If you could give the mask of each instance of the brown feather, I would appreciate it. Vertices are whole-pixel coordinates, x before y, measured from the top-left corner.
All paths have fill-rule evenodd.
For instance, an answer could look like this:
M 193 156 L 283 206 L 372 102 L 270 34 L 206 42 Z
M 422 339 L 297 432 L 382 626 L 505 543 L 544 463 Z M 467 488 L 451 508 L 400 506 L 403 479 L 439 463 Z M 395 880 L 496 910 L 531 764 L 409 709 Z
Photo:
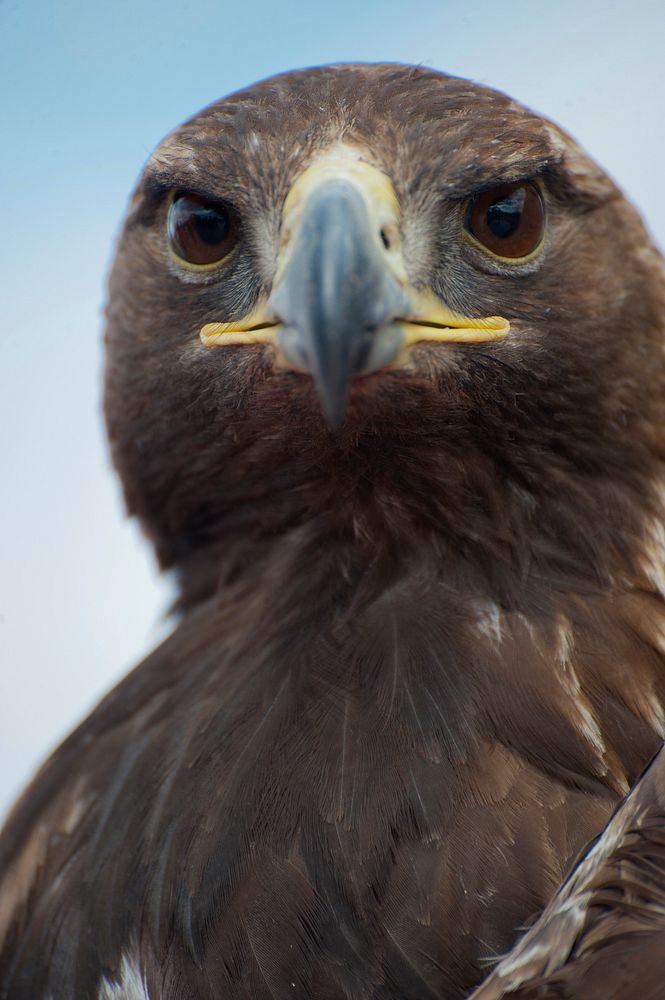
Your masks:
M 661 749 L 591 849 L 582 859 L 536 923 L 473 995 L 473 1000 L 499 1000 L 504 996 L 521 1000 L 535 1000 L 539 997 L 621 1000 L 631 997 L 657 1000 L 662 996 L 665 977 L 665 750 Z

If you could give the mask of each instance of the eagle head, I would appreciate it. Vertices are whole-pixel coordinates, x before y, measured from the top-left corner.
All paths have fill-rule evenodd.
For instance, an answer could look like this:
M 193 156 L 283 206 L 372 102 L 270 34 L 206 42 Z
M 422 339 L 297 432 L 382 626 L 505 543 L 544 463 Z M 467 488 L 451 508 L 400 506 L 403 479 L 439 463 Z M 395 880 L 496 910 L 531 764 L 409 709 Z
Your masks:
M 386 65 L 351 65 L 284 74 L 213 104 L 168 136 L 149 159 L 132 200 L 109 285 L 106 411 L 112 447 L 129 503 L 154 539 L 162 565 L 178 567 L 185 595 L 200 596 L 249 560 L 256 542 L 315 524 L 317 537 L 364 539 L 371 550 L 404 550 L 417 535 L 445 552 L 458 553 L 483 576 L 502 558 L 498 586 L 503 600 L 534 559 L 542 573 L 609 580 L 626 566 L 626 537 L 643 534 L 644 513 L 656 516 L 665 407 L 663 266 L 634 210 L 607 176 L 559 128 L 495 91 L 430 70 Z

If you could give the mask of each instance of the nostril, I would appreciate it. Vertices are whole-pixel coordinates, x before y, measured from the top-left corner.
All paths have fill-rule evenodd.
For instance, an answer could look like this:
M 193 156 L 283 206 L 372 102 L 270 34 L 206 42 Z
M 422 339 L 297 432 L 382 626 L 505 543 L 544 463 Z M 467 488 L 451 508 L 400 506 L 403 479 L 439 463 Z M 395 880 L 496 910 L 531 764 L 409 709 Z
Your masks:
M 390 241 L 385 229 L 381 228 L 380 234 L 383 244 L 386 249 L 390 249 Z

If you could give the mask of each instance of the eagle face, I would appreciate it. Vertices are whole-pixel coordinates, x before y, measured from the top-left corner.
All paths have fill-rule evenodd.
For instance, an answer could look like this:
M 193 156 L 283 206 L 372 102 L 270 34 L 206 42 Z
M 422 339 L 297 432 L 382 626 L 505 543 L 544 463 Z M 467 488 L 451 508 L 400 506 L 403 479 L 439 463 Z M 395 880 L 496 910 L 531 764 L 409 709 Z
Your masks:
M 386 532 L 397 542 L 414 528 L 445 533 L 473 549 L 479 536 L 496 535 L 488 508 L 503 508 L 501 535 L 536 518 L 561 522 L 542 552 L 568 546 L 565 562 L 592 557 L 599 575 L 607 574 L 618 543 L 613 527 L 598 540 L 599 504 L 592 480 L 602 469 L 641 495 L 653 486 L 649 438 L 663 417 L 662 268 L 636 215 L 609 179 L 556 127 L 496 92 L 433 71 L 391 66 L 349 66 L 286 74 L 212 105 L 169 136 L 150 158 L 132 201 L 110 283 L 106 412 L 115 459 L 124 479 L 128 502 L 153 534 L 162 564 L 182 567 L 215 541 L 229 553 L 239 536 L 329 517 L 333 506 L 351 532 Z M 586 511 L 564 512 L 561 491 L 591 498 Z M 543 503 L 558 510 L 543 517 Z

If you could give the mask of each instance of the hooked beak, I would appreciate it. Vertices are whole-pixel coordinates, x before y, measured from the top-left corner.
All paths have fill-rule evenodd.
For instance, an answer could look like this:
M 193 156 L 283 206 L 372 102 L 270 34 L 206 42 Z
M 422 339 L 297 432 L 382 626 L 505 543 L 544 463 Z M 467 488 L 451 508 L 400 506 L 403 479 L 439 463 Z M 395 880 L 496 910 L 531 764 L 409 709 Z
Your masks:
M 423 341 L 475 343 L 504 338 L 510 323 L 501 317 L 465 317 L 449 309 L 430 291 L 421 292 L 409 285 L 399 247 L 399 207 L 392 184 L 385 175 L 361 159 L 331 158 L 310 166 L 295 182 L 284 204 L 281 251 L 270 298 L 238 322 L 205 324 L 200 335 L 205 346 L 262 343 L 276 347 L 276 365 L 312 374 L 327 420 L 337 427 L 343 420 L 350 382 L 354 376 L 402 364 L 410 346 Z

